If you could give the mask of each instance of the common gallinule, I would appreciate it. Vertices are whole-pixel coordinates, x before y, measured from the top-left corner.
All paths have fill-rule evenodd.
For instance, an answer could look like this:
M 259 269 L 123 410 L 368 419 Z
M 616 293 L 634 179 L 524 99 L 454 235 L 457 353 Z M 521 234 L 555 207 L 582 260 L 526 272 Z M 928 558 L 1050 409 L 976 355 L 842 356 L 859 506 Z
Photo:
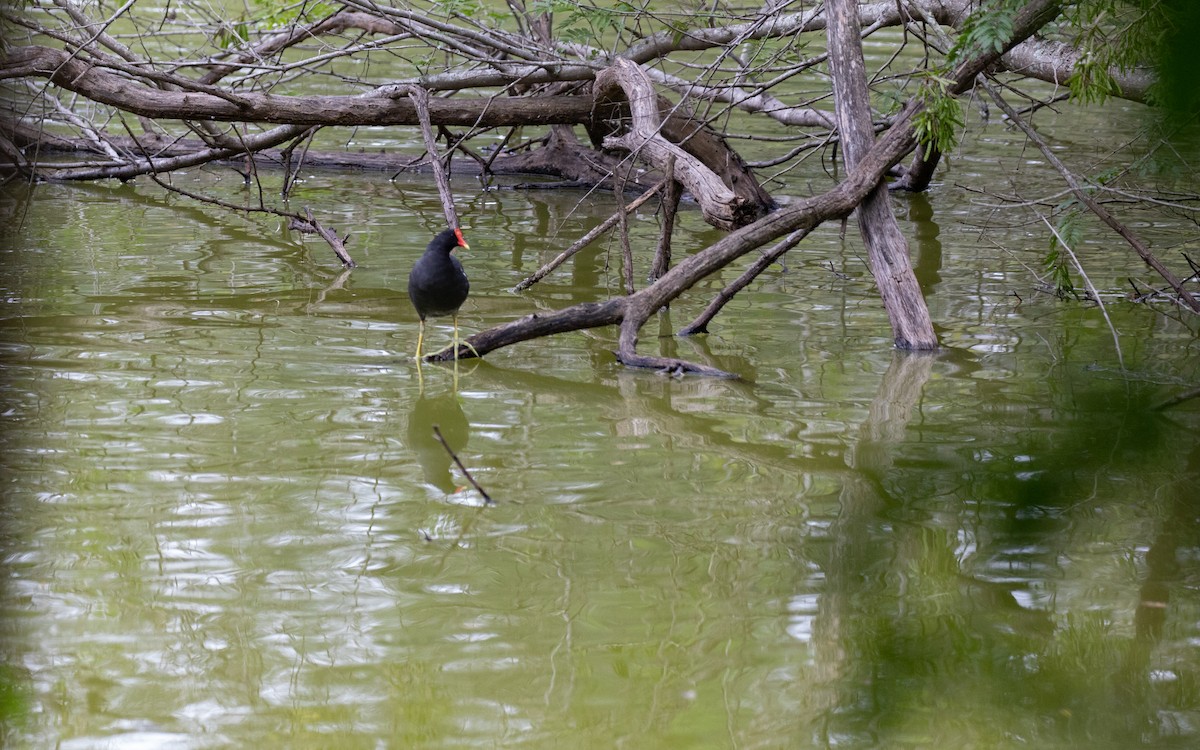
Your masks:
M 425 318 L 449 315 L 453 316 L 455 356 L 457 360 L 458 339 L 457 312 L 469 294 L 469 281 L 459 260 L 450 253 L 457 247 L 469 248 L 460 228 L 449 228 L 442 231 L 430 242 L 425 251 L 415 263 L 409 275 L 408 290 L 411 301 L 419 316 L 420 326 L 416 355 L 417 360 L 421 360 Z

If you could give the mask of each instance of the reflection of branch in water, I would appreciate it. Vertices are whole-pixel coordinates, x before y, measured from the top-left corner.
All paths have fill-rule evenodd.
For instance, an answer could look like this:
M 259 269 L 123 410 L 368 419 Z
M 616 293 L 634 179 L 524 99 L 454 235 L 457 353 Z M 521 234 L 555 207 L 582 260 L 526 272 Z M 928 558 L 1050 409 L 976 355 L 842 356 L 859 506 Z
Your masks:
M 454 494 L 459 489 L 452 474 L 452 462 L 434 434 L 433 425 L 439 425 L 444 439 L 455 452 L 463 450 L 468 444 L 470 437 L 470 425 L 455 395 L 449 393 L 433 397 L 419 396 L 407 411 L 406 442 L 420 464 L 425 481 L 447 494 Z
M 477 482 L 463 464 L 442 435 L 441 431 L 437 425 L 433 425 L 432 429 L 435 436 L 470 483 L 480 494 L 488 505 L 495 503 L 490 496 Z
M 344 267 L 351 268 L 357 266 L 345 248 L 345 244 L 350 238 L 349 233 L 344 237 L 339 237 L 334 229 L 322 226 L 313 216 L 311 210 L 306 208 L 306 216 L 265 206 L 260 198 L 260 204 L 257 208 L 249 206 L 242 206 L 185 189 L 164 180 L 154 173 L 150 173 L 149 178 L 166 191 L 182 195 L 193 200 L 227 209 L 244 212 L 257 212 L 289 219 L 288 229 L 302 232 L 316 234 L 326 241 Z
M 324 302 L 329 292 L 343 290 L 345 283 L 351 275 L 352 267 L 345 267 L 334 281 L 318 292 L 316 299 L 309 303 L 305 308 L 308 313 L 312 314 L 314 310 Z
M 1151 408 L 1154 411 L 1162 411 L 1195 398 L 1200 397 L 1200 386 L 1177 395 L 1158 404 Z

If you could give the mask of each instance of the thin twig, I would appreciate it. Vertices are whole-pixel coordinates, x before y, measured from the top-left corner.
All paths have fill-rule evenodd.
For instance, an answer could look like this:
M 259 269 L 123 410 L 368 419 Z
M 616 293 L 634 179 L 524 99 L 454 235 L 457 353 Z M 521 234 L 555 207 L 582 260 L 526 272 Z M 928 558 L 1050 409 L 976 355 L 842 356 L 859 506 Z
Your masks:
M 399 92 L 411 98 L 417 111 L 422 133 L 443 206 L 444 214 L 449 227 L 458 228 L 459 224 L 444 165 L 440 157 L 429 114 L 429 93 L 426 89 L 413 85 L 399 86 Z
M 305 207 L 306 218 L 302 219 L 297 216 L 290 216 L 288 228 L 305 233 L 312 233 L 316 234 L 326 241 L 339 259 L 345 268 L 354 268 L 356 264 L 345 249 L 345 243 L 350 239 L 350 233 L 343 237 L 338 237 L 334 228 L 326 228 L 313 218 L 312 210 Z
M 618 223 L 620 219 L 620 210 L 590 231 L 553 259 L 545 264 L 534 273 L 517 284 L 512 291 L 517 292 L 523 291 L 542 279 L 571 257 Z M 652 197 L 660 192 L 667 184 L 669 180 L 663 180 L 653 186 L 628 204 L 624 206 L 623 213 L 629 213 L 637 209 Z
M 680 337 L 708 332 L 707 326 L 728 301 L 749 284 L 760 274 L 808 235 L 813 229 L 805 228 L 790 234 L 762 255 L 736 279 L 720 292 L 694 321 L 679 332 Z
M 260 185 L 258 208 L 252 208 L 238 205 L 181 188 L 162 179 L 156 171 L 149 171 L 148 176 L 163 189 L 197 201 L 241 212 L 258 212 L 283 217 L 289 219 L 289 228 L 321 236 L 328 244 L 345 268 L 353 268 L 357 265 L 344 247 L 350 237 L 349 233 L 344 237 L 339 237 L 332 228 L 325 228 L 315 220 L 310 209 L 306 208 L 306 216 L 302 217 L 298 214 L 267 207 L 263 202 Z M 153 163 L 141 142 L 136 139 L 122 117 L 120 121 L 126 132 L 142 152 L 142 157 L 149 163 Z M 251 152 L 247 151 L 248 158 Z
M 1086 286 L 1098 305 L 1114 340 L 1114 344 L 1120 368 L 1125 370 L 1121 346 L 1120 345 L 1119 334 L 1109 316 L 1105 305 L 1098 292 L 1074 252 L 1056 228 L 1043 216 L 1043 221 L 1055 237 L 1062 248 L 1068 253 L 1084 281 Z
M 486 504 L 494 504 L 494 500 L 491 497 L 479 484 L 473 477 L 447 442 L 441 432 L 438 425 L 433 425 L 432 429 L 435 437 L 441 444 L 472 486 L 478 491 L 483 498 Z

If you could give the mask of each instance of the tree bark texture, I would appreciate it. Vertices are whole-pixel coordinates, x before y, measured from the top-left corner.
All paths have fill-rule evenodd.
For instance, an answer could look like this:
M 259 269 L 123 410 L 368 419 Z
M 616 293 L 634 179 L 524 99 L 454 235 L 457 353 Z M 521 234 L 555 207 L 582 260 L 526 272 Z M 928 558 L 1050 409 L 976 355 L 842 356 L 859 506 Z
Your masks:
M 881 181 L 866 197 L 856 211 L 860 232 L 868 253 L 868 261 L 892 328 L 895 345 L 900 349 L 929 350 L 937 348 L 937 338 L 909 258 L 908 245 L 891 210 L 887 188 Z M 836 105 L 836 117 L 845 160 L 849 169 L 855 168 L 874 143 L 874 127 L 871 116 L 867 79 L 860 38 L 861 29 L 855 0 L 827 0 L 826 6 L 829 61 Z
M 707 162 L 666 137 L 659 99 L 648 76 L 639 65 L 619 57 L 613 64 L 598 75 L 594 85 L 594 96 L 598 109 L 617 100 L 618 93 L 629 111 L 628 126 L 617 135 L 608 135 L 602 139 L 605 149 L 628 151 L 665 174 L 673 162 L 675 177 L 697 201 L 707 222 L 719 228 L 729 230 L 746 224 L 765 213 L 768 207 L 764 202 L 749 199 L 728 186 Z M 741 161 L 707 135 L 702 135 L 705 130 L 698 122 L 694 128 L 695 142 L 705 146 L 708 160 L 724 162 L 743 174 L 747 185 L 757 189 L 757 183 Z M 675 133 L 683 128 L 677 125 Z
M 361 95 L 327 96 L 289 96 L 248 92 L 234 94 L 217 87 L 193 82 L 185 84 L 190 90 L 166 91 L 135 82 L 102 65 L 92 65 L 62 50 L 39 46 L 16 47 L 0 61 L 0 78 L 39 77 L 48 79 L 60 87 L 127 112 L 156 119 L 193 120 L 336 126 L 419 125 L 417 108 L 407 96 L 407 85 L 383 86 Z M 549 96 L 533 98 L 490 97 L 431 99 L 430 120 L 434 125 L 487 126 L 571 124 L 591 121 L 592 102 L 577 96 Z

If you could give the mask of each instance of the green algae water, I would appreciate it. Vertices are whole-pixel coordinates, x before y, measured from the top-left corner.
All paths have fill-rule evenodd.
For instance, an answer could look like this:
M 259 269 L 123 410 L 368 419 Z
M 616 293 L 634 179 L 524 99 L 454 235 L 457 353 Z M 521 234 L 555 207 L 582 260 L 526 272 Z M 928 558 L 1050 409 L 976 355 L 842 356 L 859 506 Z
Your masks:
M 646 327 L 641 347 L 738 372 L 741 381 L 673 378 L 618 367 L 611 328 L 524 343 L 454 367 L 414 364 L 417 319 L 404 292 L 408 269 L 442 221 L 433 183 L 359 172 L 309 174 L 294 198 L 332 218 L 361 266 L 346 274 L 323 244 L 289 234 L 276 219 L 237 215 L 164 194 L 150 184 L 46 185 L 15 191 L 1 284 L 4 665 L 7 745 L 58 748 L 387 747 L 677 748 L 1190 747 L 1200 738 L 1200 404 L 1150 410 L 1200 381 L 1196 320 L 1118 299 L 1133 262 L 1115 239 L 1095 231 L 1087 245 L 1121 345 L 1122 369 L 1108 324 L 1096 307 L 1038 292 L 1045 233 L 1036 225 L 984 232 L 995 212 L 955 184 L 1002 181 L 1014 137 L 997 128 L 978 153 L 960 153 L 930 195 L 893 198 L 945 349 L 931 356 L 896 353 L 853 228 L 824 227 L 728 305 L 706 337 L 674 337 L 739 270 L 707 280 Z M 611 196 L 493 190 L 465 178 L 453 184 L 471 250 L 463 254 L 473 291 L 459 318 L 465 334 L 536 312 L 620 293 L 620 245 L 602 240 L 524 295 L 508 290 L 613 210 Z M 253 201 L 233 173 L 214 168 L 176 178 L 224 199 Z M 683 214 L 675 252 L 696 251 L 717 237 L 692 210 Z M 652 201 L 631 225 L 644 279 L 656 230 Z M 1141 228 L 1159 242 L 1194 243 L 1194 226 L 1166 221 Z M 433 425 L 496 502 L 485 504 L 433 436 Z M 429 324 L 429 347 L 450 343 L 448 319 Z

